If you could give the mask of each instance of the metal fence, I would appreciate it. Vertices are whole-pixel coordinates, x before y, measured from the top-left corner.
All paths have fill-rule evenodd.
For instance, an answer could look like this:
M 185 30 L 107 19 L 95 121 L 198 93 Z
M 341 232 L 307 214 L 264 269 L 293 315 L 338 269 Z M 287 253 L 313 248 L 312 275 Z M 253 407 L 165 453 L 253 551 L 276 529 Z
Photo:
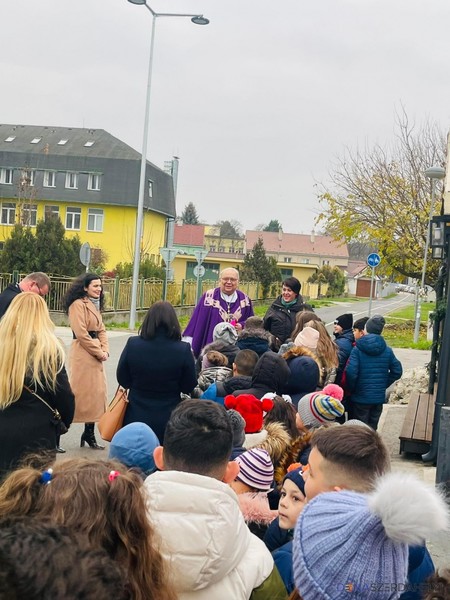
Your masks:
M 103 286 L 105 297 L 105 311 L 129 311 L 131 302 L 131 292 L 132 282 L 131 278 L 126 279 L 102 277 Z M 179 282 L 168 282 L 166 298 L 174 306 L 192 306 L 196 304 L 197 280 L 183 280 Z M 137 304 L 137 309 L 147 309 L 155 302 L 164 298 L 164 281 L 159 279 L 140 279 L 138 283 Z M 50 276 L 51 284 L 50 293 L 45 297 L 50 311 L 63 312 L 63 299 L 74 278 L 70 277 Z M 239 282 L 239 289 L 244 292 L 253 300 L 262 300 L 262 286 L 257 282 L 244 282 Z M 21 280 L 26 275 L 15 272 L 11 274 L 5 273 L 0 275 L 0 292 L 12 282 Z M 302 293 L 309 297 L 317 297 L 317 284 L 302 283 Z M 217 286 L 218 282 L 214 280 L 205 280 L 201 282 L 202 293 L 209 289 Z

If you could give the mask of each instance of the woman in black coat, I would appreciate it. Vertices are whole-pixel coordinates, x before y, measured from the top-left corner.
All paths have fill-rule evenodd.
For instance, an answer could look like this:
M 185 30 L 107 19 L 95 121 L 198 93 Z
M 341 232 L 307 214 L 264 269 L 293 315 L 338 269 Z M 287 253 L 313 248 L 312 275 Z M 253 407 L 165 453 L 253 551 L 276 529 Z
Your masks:
M 297 313 L 305 309 L 303 298 L 300 293 L 301 288 L 301 284 L 297 278 L 293 277 L 289 277 L 282 282 L 282 293 L 272 304 L 269 308 L 264 318 L 264 328 L 268 331 L 277 339 L 278 347 L 290 338 L 295 326 Z
M 159 301 L 152 305 L 145 318 L 138 335 L 129 339 L 120 357 L 117 369 L 117 379 L 120 385 L 129 390 L 129 404 L 126 410 L 123 426 L 133 422 L 143 422 L 150 426 L 163 444 L 165 426 L 172 411 L 181 400 L 180 393 L 190 394 L 197 383 L 194 360 L 189 344 L 181 341 L 181 331 L 175 311 L 169 302 Z
M 74 396 L 70 387 L 64 365 L 64 348 L 54 334 L 54 326 L 50 319 L 45 301 L 37 293 L 23 292 L 15 297 L 0 323 L 0 477 L 9 471 L 15 469 L 28 453 L 46 452 L 50 461 L 54 459 L 59 435 L 52 408 L 58 410 L 65 425 L 69 428 L 74 414 Z M 47 407 L 43 400 L 51 407 Z

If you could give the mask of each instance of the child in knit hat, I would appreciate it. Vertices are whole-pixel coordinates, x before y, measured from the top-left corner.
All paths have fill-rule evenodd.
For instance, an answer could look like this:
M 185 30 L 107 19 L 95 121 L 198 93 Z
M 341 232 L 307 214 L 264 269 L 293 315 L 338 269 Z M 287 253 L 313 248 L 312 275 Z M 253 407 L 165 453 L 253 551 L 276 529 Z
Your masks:
M 273 464 L 267 451 L 261 448 L 254 448 L 246 451 L 235 459 L 239 466 L 239 472 L 234 481 L 230 484 L 233 490 L 237 493 L 242 513 L 250 531 L 262 539 L 269 525 L 277 515 L 277 511 L 270 510 L 267 494 L 273 486 L 273 479 L 274 469 Z
M 251 394 L 241 394 L 236 397 L 232 395 L 225 396 L 224 404 L 227 409 L 234 409 L 245 419 L 245 431 L 246 437 L 244 446 L 248 447 L 252 447 L 260 443 L 264 442 L 267 436 L 267 431 L 262 431 L 264 414 L 273 408 L 273 401 L 269 399 L 260 400 Z
M 390 470 L 390 463 L 389 452 L 380 435 L 368 426 L 360 422 L 348 421 L 344 425 L 317 430 L 311 441 L 312 448 L 309 457 L 308 470 L 304 473 L 305 483 L 305 493 L 308 502 L 324 492 L 338 492 L 342 490 L 350 490 L 361 493 L 368 493 L 373 490 L 378 479 Z M 408 583 L 418 589 L 434 571 L 434 565 L 425 544 L 409 546 L 409 560 Z M 408 600 L 421 600 L 421 595 L 417 592 L 409 591 L 407 596 Z
M 392 473 L 379 478 L 373 491 L 367 494 L 345 491 L 322 493 L 307 503 L 299 518 L 294 534 L 293 549 L 293 567 L 295 584 L 302 600 L 347 600 L 350 596 L 367 600 L 396 600 L 408 587 L 408 545 L 422 543 L 428 535 L 448 528 L 448 508 L 444 500 L 433 487 L 428 486 L 411 475 L 403 473 Z
M 291 593 L 294 588 L 294 583 L 292 567 L 292 542 L 294 531 L 298 518 L 306 503 L 303 473 L 303 467 L 296 462 L 290 466 L 282 484 L 278 509 L 279 513 L 278 517 L 271 523 L 264 537 L 264 541 L 269 549 L 273 554 L 275 565 L 276 565 L 286 587 L 288 593 Z

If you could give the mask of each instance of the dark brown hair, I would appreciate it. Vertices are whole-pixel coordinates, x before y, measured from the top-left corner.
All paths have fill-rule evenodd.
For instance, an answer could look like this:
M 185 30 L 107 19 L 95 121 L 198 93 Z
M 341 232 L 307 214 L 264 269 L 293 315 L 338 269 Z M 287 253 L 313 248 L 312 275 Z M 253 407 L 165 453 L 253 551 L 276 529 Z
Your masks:
M 298 436 L 298 430 L 296 424 L 296 417 L 297 411 L 295 407 L 292 403 L 285 401 L 281 396 L 275 396 L 273 399 L 273 408 L 264 416 L 264 425 L 275 422 L 281 423 L 292 439 L 296 439 Z
M 376 431 L 365 425 L 344 425 L 322 428 L 317 430 L 311 440 L 311 446 L 319 451 L 329 466 L 328 473 L 333 479 L 333 484 L 347 487 L 356 491 L 366 491 L 370 490 L 376 478 L 384 474 L 390 470 L 390 459 L 388 451 L 381 437 Z
M 156 301 L 149 309 L 139 330 L 139 335 L 144 339 L 153 339 L 157 334 L 164 331 L 166 338 L 178 341 L 181 340 L 181 331 L 177 316 L 173 307 L 168 301 Z
M 243 349 L 238 352 L 235 357 L 234 361 L 238 374 L 242 376 L 252 376 L 255 366 L 259 359 L 258 355 L 255 351 L 248 349 Z

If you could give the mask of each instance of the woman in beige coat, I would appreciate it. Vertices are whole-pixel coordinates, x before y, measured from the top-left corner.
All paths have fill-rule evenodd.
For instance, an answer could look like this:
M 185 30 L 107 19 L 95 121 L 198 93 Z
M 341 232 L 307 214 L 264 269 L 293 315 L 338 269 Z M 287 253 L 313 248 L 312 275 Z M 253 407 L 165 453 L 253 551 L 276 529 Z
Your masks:
M 74 422 L 85 422 L 85 429 L 81 437 L 81 448 L 87 443 L 93 449 L 105 449 L 97 443 L 94 432 L 94 426 L 105 411 L 107 399 L 107 390 L 106 377 L 103 364 L 109 356 L 109 348 L 105 329 L 100 311 L 103 307 L 103 295 L 101 279 L 95 274 L 86 273 L 76 279 L 66 294 L 64 302 L 74 339 L 71 347 L 69 365 L 71 387 L 75 396 L 75 411 Z

